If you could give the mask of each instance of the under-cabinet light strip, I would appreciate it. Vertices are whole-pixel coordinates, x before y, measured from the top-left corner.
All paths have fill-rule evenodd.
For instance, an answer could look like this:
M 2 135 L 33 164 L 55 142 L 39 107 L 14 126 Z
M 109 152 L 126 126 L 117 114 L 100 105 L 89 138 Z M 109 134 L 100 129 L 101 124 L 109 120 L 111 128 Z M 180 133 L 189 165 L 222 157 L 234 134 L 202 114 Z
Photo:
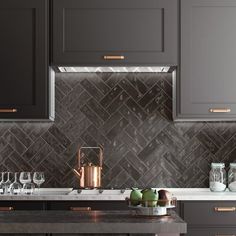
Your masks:
M 59 71 L 62 72 L 76 73 L 79 72 L 85 73 L 94 72 L 114 72 L 125 73 L 129 72 L 152 73 L 165 73 L 169 72 L 170 67 L 58 67 Z

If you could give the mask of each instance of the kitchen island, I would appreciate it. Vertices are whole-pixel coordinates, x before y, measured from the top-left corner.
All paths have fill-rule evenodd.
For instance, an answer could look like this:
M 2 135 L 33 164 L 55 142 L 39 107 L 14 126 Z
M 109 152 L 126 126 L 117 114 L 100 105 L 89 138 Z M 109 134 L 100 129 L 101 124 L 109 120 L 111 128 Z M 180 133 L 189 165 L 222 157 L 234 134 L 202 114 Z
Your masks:
M 9 211 L 7 212 L 0 212 L 0 233 L 9 234 L 16 233 L 29 234 L 50 233 L 86 234 L 130 234 L 134 233 L 145 234 L 172 235 L 178 235 L 187 232 L 187 225 L 174 211 L 170 211 L 169 216 L 157 217 L 144 217 L 131 215 L 129 211 L 77 211 L 79 212 L 71 211 Z

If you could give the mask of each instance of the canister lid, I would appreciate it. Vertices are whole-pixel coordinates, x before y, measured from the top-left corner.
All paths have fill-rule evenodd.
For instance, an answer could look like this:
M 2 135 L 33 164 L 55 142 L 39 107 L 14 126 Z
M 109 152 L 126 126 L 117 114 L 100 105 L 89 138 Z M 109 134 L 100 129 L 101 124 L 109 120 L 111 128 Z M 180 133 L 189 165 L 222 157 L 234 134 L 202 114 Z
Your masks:
M 214 168 L 224 168 L 225 166 L 225 164 L 223 163 L 211 163 L 211 167 Z

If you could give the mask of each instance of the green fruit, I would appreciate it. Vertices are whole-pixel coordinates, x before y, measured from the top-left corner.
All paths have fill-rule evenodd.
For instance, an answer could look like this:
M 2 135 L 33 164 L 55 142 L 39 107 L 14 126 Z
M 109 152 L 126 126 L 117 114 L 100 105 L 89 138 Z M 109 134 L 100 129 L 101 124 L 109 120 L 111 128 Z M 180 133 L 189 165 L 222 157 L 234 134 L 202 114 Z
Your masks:
M 153 189 L 149 188 L 150 189 L 146 189 L 142 191 L 143 195 L 142 194 L 142 199 L 144 206 L 151 207 L 155 207 L 157 204 L 158 199 L 158 195 L 156 190 L 154 191 Z
M 141 191 L 135 188 L 131 188 L 132 190 L 130 194 L 130 197 L 131 205 L 135 206 L 139 205 L 141 200 L 142 200 L 142 195 Z

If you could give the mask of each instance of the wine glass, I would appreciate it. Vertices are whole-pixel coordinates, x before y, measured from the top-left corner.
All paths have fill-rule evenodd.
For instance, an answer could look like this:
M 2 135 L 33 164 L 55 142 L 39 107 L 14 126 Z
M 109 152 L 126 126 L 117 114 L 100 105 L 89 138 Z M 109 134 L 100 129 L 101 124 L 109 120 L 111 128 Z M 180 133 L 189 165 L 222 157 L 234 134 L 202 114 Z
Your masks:
M 31 177 L 30 172 L 21 172 L 20 175 L 19 179 L 20 181 L 23 185 L 27 183 L 30 183 L 31 181 Z
M 19 173 L 15 172 L 14 177 L 14 181 L 10 186 L 10 193 L 13 194 L 19 194 L 21 193 L 22 185 L 18 182 L 17 181 L 17 174 Z
M 12 183 L 10 179 L 10 173 L 12 172 L 6 172 L 7 174 L 7 180 L 5 182 L 5 190 L 4 194 L 8 194 L 10 191 L 10 186 Z
M 5 188 L 6 190 L 5 185 L 4 178 L 5 172 L 1 172 L 1 176 L 0 189 L 0 194 L 4 194 L 5 192 Z
M 45 182 L 45 179 L 44 172 L 34 172 L 33 177 L 33 182 L 37 185 L 38 189 L 38 194 L 40 190 L 40 185 Z
M 35 187 L 33 183 L 31 183 L 31 176 L 30 172 L 21 172 L 20 175 L 19 181 L 20 179 L 20 181 L 23 185 L 22 192 L 25 194 L 33 194 Z

